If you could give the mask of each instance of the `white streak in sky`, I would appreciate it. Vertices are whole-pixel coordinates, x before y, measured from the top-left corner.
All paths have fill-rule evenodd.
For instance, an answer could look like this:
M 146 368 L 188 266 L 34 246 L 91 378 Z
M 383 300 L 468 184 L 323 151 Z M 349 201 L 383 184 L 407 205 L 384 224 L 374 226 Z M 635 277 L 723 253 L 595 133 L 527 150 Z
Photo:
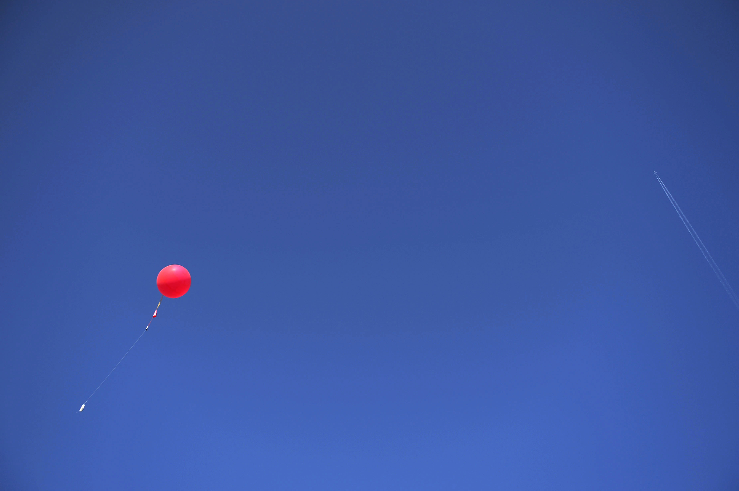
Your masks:
M 676 201 L 658 175 L 656 171 L 654 173 L 660 185 L 673 206 L 678 215 L 711 268 L 719 280 L 734 305 L 739 309 L 739 299 L 713 258 L 692 226 L 680 208 Z

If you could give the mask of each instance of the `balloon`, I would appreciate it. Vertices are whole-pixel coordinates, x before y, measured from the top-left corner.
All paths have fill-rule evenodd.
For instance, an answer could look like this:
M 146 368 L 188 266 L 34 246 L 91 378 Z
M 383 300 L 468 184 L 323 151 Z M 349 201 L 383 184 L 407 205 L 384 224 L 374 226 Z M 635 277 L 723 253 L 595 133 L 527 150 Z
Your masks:
M 162 269 L 157 276 L 157 286 L 162 295 L 171 298 L 177 298 L 182 296 L 187 293 L 191 285 L 191 277 L 187 269 L 179 265 L 171 265 Z M 148 330 L 154 318 L 157 317 L 158 310 L 161 305 L 163 297 L 161 297 L 152 317 L 149 321 L 144 330 L 128 350 L 83 404 L 78 411 L 81 412 L 85 409 L 88 402 L 108 379 L 142 337 Z
M 179 265 L 170 265 L 161 270 L 157 277 L 157 286 L 160 292 L 165 296 L 169 298 L 177 298 L 183 296 L 189 289 L 191 285 L 191 276 L 187 269 Z

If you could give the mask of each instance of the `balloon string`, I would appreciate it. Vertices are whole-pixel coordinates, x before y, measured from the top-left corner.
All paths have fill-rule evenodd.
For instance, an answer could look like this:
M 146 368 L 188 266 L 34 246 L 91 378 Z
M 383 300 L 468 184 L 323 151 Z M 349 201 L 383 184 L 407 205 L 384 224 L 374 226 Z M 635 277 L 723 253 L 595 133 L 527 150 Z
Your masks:
M 151 324 L 153 320 L 154 316 L 150 320 L 145 329 L 139 336 L 118 362 L 97 387 L 90 395 L 87 399 L 83 404 L 83 408 L 87 403 L 107 380 L 121 363 L 123 360 L 138 342 L 148 329 Z M 164 296 L 163 294 L 155 310 L 155 315 L 160 305 Z

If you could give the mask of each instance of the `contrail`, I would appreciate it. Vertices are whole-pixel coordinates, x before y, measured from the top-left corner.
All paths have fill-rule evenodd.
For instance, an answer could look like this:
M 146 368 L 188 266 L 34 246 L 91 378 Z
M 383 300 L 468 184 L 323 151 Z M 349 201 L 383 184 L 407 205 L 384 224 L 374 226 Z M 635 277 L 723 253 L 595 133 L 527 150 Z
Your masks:
M 654 173 L 660 185 L 673 206 L 678 215 L 711 268 L 719 280 L 727 294 L 738 310 L 739 308 L 739 299 L 713 258 L 679 206 L 655 170 Z

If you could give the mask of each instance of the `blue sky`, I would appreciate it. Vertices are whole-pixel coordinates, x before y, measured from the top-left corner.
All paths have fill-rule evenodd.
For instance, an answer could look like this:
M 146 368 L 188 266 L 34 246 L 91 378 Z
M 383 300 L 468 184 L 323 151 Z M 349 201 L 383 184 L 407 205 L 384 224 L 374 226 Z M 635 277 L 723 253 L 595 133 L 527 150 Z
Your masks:
M 739 94 L 739 10 L 733 2 L 453 2 L 62 2 L 9 2 L 0 9 L 0 309 L 3 340 L 0 350 L 0 480 L 6 489 L 362 489 L 732 489 L 739 485 L 739 316 L 654 179 L 657 170 L 732 284 L 739 287 Z M 152 327 L 81 413 L 76 411 L 143 329 L 159 298 L 154 279 L 161 268 L 174 262 L 190 269 L 192 289 L 182 299 L 165 299 Z

